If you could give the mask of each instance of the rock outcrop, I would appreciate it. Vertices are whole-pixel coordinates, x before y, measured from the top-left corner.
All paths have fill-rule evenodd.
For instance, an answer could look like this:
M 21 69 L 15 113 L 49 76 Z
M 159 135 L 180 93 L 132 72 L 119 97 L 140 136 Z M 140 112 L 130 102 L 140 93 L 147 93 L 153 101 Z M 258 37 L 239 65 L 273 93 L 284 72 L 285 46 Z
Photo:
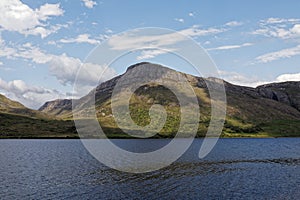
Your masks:
M 292 82 L 274 83 L 264 85 L 257 87 L 257 89 L 260 95 L 266 98 L 268 98 L 277 101 L 295 108 L 299 111 L 300 111 L 300 92 L 299 94 L 300 88 L 300 82 L 294 82 L 290 81 Z
M 72 100 L 68 99 L 60 99 L 56 100 L 47 102 L 41 107 L 40 106 L 39 111 L 53 115 L 59 115 L 63 113 L 64 112 L 68 112 L 72 111 Z

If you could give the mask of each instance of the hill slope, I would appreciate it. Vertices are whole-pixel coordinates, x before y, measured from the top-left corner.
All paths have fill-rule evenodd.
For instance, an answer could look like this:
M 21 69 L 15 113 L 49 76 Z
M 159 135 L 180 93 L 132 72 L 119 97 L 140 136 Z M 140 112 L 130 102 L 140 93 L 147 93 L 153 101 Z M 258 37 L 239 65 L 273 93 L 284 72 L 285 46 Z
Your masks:
M 12 100 L 0 94 L 0 113 L 4 113 L 11 114 L 28 117 L 35 118 L 50 118 L 50 116 L 46 113 L 41 112 L 27 108 L 25 106 L 18 102 Z
M 56 116 L 60 116 L 64 114 L 64 113 L 68 113 L 72 111 L 72 100 L 66 99 L 59 99 L 50 102 L 46 102 L 43 106 L 38 109 L 40 111 L 44 113 L 50 114 Z
M 78 137 L 76 130 L 72 121 L 67 121 L 57 120 L 54 116 L 38 111 L 27 108 L 23 105 L 18 102 L 9 99 L 2 95 L 0 95 L 0 138 L 59 138 L 74 137 Z
M 225 126 L 223 132 L 223 136 L 233 137 L 254 136 L 258 137 L 271 136 L 300 136 L 300 114 L 299 110 L 300 100 L 299 96 L 300 92 L 299 82 L 290 82 L 265 85 L 253 88 L 234 85 L 224 81 L 227 98 L 227 114 Z M 86 108 L 90 107 L 95 95 L 97 113 L 98 119 L 105 131 L 111 136 L 122 134 L 122 132 L 117 126 L 111 111 L 111 97 L 114 87 L 124 75 L 129 75 L 135 77 L 146 76 L 151 77 L 155 74 L 161 73 L 163 78 L 176 82 L 177 77 L 169 74 L 174 74 L 174 70 L 158 65 L 150 63 L 139 63 L 129 67 L 125 73 L 101 84 L 88 94 L 75 102 L 76 112 L 88 112 Z M 131 118 L 139 125 L 144 126 L 150 123 L 149 112 L 149 108 L 155 103 L 163 105 L 167 111 L 168 117 L 165 125 L 158 136 L 163 137 L 172 137 L 177 131 L 179 124 L 180 115 L 179 111 L 180 107 L 176 97 L 169 89 L 157 84 L 152 83 L 141 86 L 131 97 L 130 104 Z M 186 77 L 193 89 L 197 97 L 200 107 L 201 116 L 198 131 L 198 136 L 204 136 L 210 121 L 210 114 L 211 110 L 209 93 L 207 87 L 207 83 L 217 85 L 223 82 L 222 80 L 211 78 L 202 78 L 177 72 L 175 72 Z M 67 119 L 72 118 L 72 113 L 70 109 L 70 101 L 64 100 L 47 102 L 40 110 L 46 113 L 55 114 L 59 117 Z M 124 106 L 124 102 L 120 98 L 119 102 L 120 106 Z

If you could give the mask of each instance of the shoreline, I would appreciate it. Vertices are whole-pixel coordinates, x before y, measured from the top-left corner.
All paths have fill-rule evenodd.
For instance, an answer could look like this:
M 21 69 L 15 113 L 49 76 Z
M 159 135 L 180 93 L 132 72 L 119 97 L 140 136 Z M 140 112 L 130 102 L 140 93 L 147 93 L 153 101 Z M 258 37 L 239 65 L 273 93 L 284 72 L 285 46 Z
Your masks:
M 72 140 L 91 139 L 101 139 L 99 138 L 89 138 L 71 137 L 0 137 L 0 140 L 6 140 L 10 139 L 17 140 L 31 140 L 29 139 L 36 140 L 60 140 L 60 139 L 64 140 L 68 140 L 72 139 Z M 244 136 L 246 137 L 219 137 L 219 139 L 268 139 L 287 138 L 300 138 L 300 136 L 281 136 L 257 137 L 250 137 Z M 136 138 L 128 137 L 124 136 L 126 137 L 116 137 L 100 138 L 103 139 L 123 139 L 130 140 L 134 139 L 138 140 L 145 139 L 154 139 L 152 140 L 160 139 L 174 139 L 166 137 L 164 138 L 163 137 L 159 138 Z M 206 137 L 196 137 L 193 139 L 203 139 Z M 179 139 L 187 139 L 185 138 L 176 138 Z M 214 137 L 207 137 L 210 138 L 216 138 Z

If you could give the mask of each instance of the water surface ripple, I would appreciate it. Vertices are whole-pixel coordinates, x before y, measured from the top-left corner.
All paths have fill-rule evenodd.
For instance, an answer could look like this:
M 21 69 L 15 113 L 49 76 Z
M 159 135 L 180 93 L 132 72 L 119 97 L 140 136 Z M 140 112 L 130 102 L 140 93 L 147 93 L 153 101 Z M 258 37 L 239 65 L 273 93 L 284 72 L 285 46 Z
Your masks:
M 211 153 L 204 160 L 197 157 L 202 140 L 197 139 L 183 157 L 168 167 L 150 173 L 140 174 L 133 174 L 116 171 L 105 166 L 92 157 L 85 149 L 79 140 L 0 140 L 0 176 L 1 180 L 0 199 L 128 199 L 300 199 L 300 138 L 278 138 L 276 139 L 221 139 Z M 125 149 L 137 152 L 145 152 L 159 148 L 170 141 L 167 140 L 114 140 L 114 143 Z

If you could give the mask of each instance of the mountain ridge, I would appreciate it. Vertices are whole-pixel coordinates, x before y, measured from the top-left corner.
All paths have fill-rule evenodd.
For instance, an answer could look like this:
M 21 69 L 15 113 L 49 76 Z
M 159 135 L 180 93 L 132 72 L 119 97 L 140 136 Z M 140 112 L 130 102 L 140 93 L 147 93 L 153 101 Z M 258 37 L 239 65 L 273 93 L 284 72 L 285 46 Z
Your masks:
M 256 87 L 242 86 L 228 82 L 225 80 L 213 77 L 204 78 L 191 75 L 180 72 L 177 72 L 183 74 L 188 77 L 192 78 L 197 79 L 197 86 L 202 88 L 206 85 L 205 81 L 211 81 L 215 82 L 224 83 L 225 89 L 226 87 L 226 92 L 241 93 L 246 93 L 251 96 L 259 98 L 260 97 L 273 100 L 290 106 L 300 111 L 300 103 L 298 103 L 300 99 L 300 95 L 295 97 L 297 102 L 291 101 L 290 95 L 285 92 L 279 91 L 275 91 L 279 89 L 278 88 L 282 90 L 282 86 L 285 86 L 293 84 L 300 88 L 300 81 L 295 81 L 277 82 L 266 84 L 260 85 Z M 98 85 L 95 89 L 96 100 L 98 93 L 103 93 L 107 91 L 111 94 L 111 91 L 114 87 L 117 81 L 127 72 L 141 65 L 147 64 L 154 65 L 149 62 L 142 62 L 140 63 L 134 64 L 128 67 L 125 73 L 121 75 L 115 77 Z M 58 100 L 48 101 L 37 110 L 48 113 L 47 112 L 48 107 L 54 107 L 49 109 L 53 111 L 56 107 L 61 110 L 65 109 L 67 110 L 71 110 L 72 103 L 72 99 L 56 99 Z M 154 64 L 161 67 L 168 68 L 161 65 Z M 80 100 L 81 99 L 75 99 L 75 101 Z M 81 98 L 86 98 L 87 95 Z M 61 112 L 59 110 L 58 114 Z M 92 93 L 93 89 L 90 93 Z
M 168 70 L 184 75 L 196 93 L 202 113 L 202 117 L 199 126 L 199 136 L 204 136 L 206 130 L 209 123 L 210 113 L 210 98 L 207 83 L 212 82 L 216 85 L 224 83 L 227 99 L 227 115 L 224 130 L 224 136 L 246 136 L 254 133 L 258 136 L 271 133 L 272 136 L 280 136 L 280 133 L 276 129 L 281 130 L 284 126 L 287 130 L 287 135 L 299 135 L 296 129 L 300 124 L 298 122 L 300 118 L 300 97 L 298 94 L 300 91 L 300 82 L 287 82 L 262 85 L 255 88 L 236 85 L 217 78 L 210 77 L 204 78 L 178 72 L 163 66 L 147 62 L 143 62 L 129 66 L 124 74 L 120 75 L 100 84 L 87 95 L 79 99 L 75 100 L 74 108 L 81 108 L 91 103 L 95 95 L 95 100 L 98 119 L 107 130 L 116 133 L 121 132 L 112 118 L 112 114 L 110 106 L 110 99 L 114 88 L 119 80 L 124 76 L 130 74 L 128 79 L 143 76 L 155 77 L 154 75 L 163 71 L 162 76 L 163 78 L 176 80 L 176 74 L 168 73 Z M 153 85 L 148 85 L 143 88 L 148 88 L 148 93 L 145 93 L 141 90 L 137 90 L 138 94 L 134 94 L 132 103 L 137 106 L 132 109 L 132 117 L 140 124 L 145 125 L 149 122 L 148 115 L 148 110 L 153 103 L 163 103 L 163 106 L 170 108 L 170 113 L 175 115 L 173 111 L 178 104 L 168 97 L 168 95 L 173 95 L 164 88 Z M 168 134 L 168 131 L 173 134 L 177 130 L 171 129 L 171 125 L 164 130 L 164 136 Z M 69 119 L 72 117 L 72 113 L 65 112 L 59 117 Z M 162 91 L 167 94 L 162 94 L 163 98 L 159 98 L 158 91 Z M 154 69 L 143 68 L 141 71 L 138 66 L 148 66 Z M 289 126 L 290 122 L 297 125 L 294 128 Z M 58 109 L 66 111 L 62 106 Z M 145 104 L 146 101 L 146 107 L 138 104 Z M 47 103 L 51 106 L 51 101 Z M 156 101 L 154 97 L 158 97 Z M 170 122 L 175 127 L 174 123 Z
M 179 72 L 164 66 L 147 62 L 143 62 L 129 66 L 124 74 L 115 77 L 98 85 L 85 96 L 75 100 L 67 99 L 60 99 L 47 102 L 36 111 L 30 110 L 20 115 L 18 110 L 27 108 L 18 102 L 9 102 L 18 109 L 5 109 L 8 112 L 1 111 L 1 105 L 4 105 L 7 100 L 0 96 L 0 118 L 3 119 L 0 124 L 0 137 L 27 136 L 19 131 L 5 127 L 2 122 L 5 118 L 7 124 L 13 125 L 18 120 L 24 121 L 20 129 L 25 128 L 29 132 L 33 130 L 28 128 L 28 123 L 37 127 L 32 131 L 38 134 L 31 134 L 30 137 L 73 137 L 77 138 L 76 129 L 74 125 L 72 107 L 75 113 L 82 113 L 83 120 L 86 112 L 88 113 L 95 99 L 95 105 L 97 118 L 103 129 L 108 136 L 114 138 L 127 137 L 123 131 L 119 128 L 115 121 L 111 108 L 111 98 L 114 88 L 118 82 L 126 75 L 125 83 L 133 78 L 137 80 L 141 77 L 149 76 L 151 81 L 155 82 L 158 73 L 162 78 L 176 82 L 180 76 L 184 76 L 191 86 L 198 100 L 200 111 L 200 117 L 197 137 L 201 137 L 205 136 L 210 121 L 211 105 L 211 100 L 207 85 L 211 83 L 217 88 L 222 84 L 224 84 L 227 100 L 227 113 L 224 128 L 222 134 L 223 137 L 267 137 L 300 136 L 300 95 L 300 82 L 291 81 L 279 83 L 274 83 L 262 85 L 255 88 L 236 85 L 217 78 L 210 77 L 206 78 L 199 77 Z M 150 123 L 149 112 L 150 107 L 154 104 L 159 104 L 164 106 L 168 115 L 166 123 L 163 129 L 154 137 L 173 137 L 177 130 L 179 125 L 180 113 L 179 114 L 180 107 L 176 97 L 169 89 L 159 84 L 152 83 L 143 85 L 134 92 L 130 100 L 130 111 L 131 117 L 139 126 L 144 126 Z M 39 126 L 43 126 L 43 131 L 34 130 Z M 118 99 L 120 105 L 124 105 L 123 99 Z M 125 91 L 119 90 L 120 94 Z

